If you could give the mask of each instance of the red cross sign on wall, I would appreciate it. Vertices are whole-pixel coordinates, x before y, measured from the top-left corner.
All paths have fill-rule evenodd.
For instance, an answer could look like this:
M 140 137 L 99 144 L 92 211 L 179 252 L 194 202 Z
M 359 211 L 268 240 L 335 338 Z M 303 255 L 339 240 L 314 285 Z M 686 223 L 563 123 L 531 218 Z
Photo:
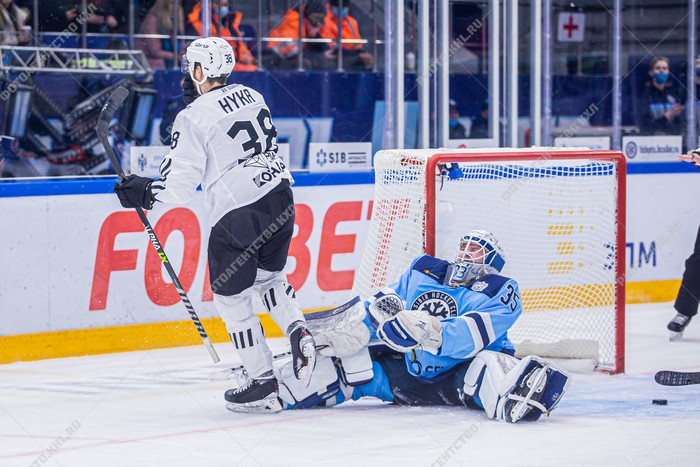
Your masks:
M 579 13 L 561 12 L 558 16 L 558 22 L 557 37 L 559 42 L 583 42 L 584 38 L 585 22 L 585 13 Z

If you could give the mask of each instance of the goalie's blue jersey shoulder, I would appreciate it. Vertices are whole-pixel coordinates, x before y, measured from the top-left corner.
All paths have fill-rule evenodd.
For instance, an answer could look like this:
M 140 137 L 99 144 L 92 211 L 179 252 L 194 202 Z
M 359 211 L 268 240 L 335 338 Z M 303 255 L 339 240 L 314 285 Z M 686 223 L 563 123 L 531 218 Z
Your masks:
M 429 255 L 423 255 L 414 260 L 412 267 L 412 271 L 418 272 L 433 279 L 443 285 L 447 269 L 450 263 L 448 261 L 433 257 Z
M 499 293 L 499 292 L 507 282 L 511 280 L 510 278 L 494 274 L 470 283 L 467 287 L 474 292 L 478 292 L 488 296 L 489 297 L 493 297 Z
M 432 279 L 439 283 L 440 285 L 444 284 L 446 274 L 450 262 L 428 255 L 424 255 L 417 258 L 412 265 L 412 272 L 419 273 Z M 507 277 L 493 274 L 469 284 L 466 288 L 476 292 L 481 293 L 489 297 L 495 296 L 507 282 L 512 279 Z

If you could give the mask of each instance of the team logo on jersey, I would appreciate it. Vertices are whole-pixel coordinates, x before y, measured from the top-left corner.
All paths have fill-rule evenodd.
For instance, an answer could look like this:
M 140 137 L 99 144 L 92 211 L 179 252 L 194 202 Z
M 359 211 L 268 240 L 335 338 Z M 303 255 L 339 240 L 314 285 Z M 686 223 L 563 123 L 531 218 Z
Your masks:
M 269 168 L 271 159 L 267 155 L 267 153 L 260 154 L 256 154 L 247 158 L 243 159 L 239 159 L 238 162 L 239 164 L 243 163 L 244 167 L 248 167 Z
M 256 186 L 260 188 L 269 182 L 275 179 L 286 170 L 286 167 L 282 160 L 278 158 L 268 159 L 264 154 L 254 156 L 246 160 L 243 166 L 250 167 L 257 167 L 267 169 L 259 173 L 252 179 Z
M 469 288 L 472 290 L 477 292 L 481 292 L 487 288 L 489 284 L 483 281 L 477 281 Z
M 431 291 L 422 294 L 415 300 L 411 306 L 411 309 L 425 312 L 432 316 L 444 318 L 457 316 L 458 310 L 456 302 L 453 297 L 443 292 L 437 291 Z

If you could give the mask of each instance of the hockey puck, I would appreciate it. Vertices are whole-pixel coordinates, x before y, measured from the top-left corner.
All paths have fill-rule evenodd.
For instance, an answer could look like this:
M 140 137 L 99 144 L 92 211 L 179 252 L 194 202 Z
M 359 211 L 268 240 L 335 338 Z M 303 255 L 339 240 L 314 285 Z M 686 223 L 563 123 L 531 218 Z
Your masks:
M 652 402 L 653 405 L 667 405 L 667 402 L 669 402 L 665 399 L 653 399 Z

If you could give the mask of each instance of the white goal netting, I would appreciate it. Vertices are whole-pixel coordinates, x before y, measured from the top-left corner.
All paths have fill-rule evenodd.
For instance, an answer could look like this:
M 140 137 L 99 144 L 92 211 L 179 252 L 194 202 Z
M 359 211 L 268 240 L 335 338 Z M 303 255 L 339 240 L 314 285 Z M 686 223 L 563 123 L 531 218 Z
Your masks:
M 425 252 L 452 260 L 459 238 L 470 230 L 478 228 L 493 232 L 505 249 L 506 265 L 501 274 L 518 280 L 523 298 L 524 313 L 509 333 L 519 355 L 536 354 L 545 357 L 591 359 L 600 370 L 622 371 L 624 315 L 624 265 L 619 253 L 624 253 L 624 229 L 619 217 L 624 211 L 624 158 L 619 152 L 554 149 L 524 150 L 401 150 L 379 151 L 375 157 L 375 195 L 368 240 L 355 281 L 354 292 L 366 298 L 379 288 L 396 280 L 415 257 Z

